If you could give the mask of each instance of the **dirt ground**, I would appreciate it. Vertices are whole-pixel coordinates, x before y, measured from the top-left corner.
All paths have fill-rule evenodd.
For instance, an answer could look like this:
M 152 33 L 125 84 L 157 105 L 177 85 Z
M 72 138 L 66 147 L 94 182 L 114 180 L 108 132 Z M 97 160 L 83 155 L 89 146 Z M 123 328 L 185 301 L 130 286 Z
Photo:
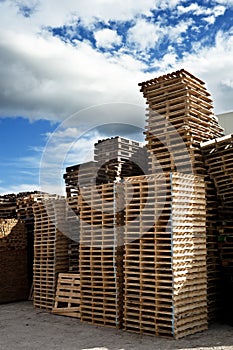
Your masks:
M 228 350 L 233 349 L 233 327 L 227 325 L 219 324 L 212 325 L 207 331 L 179 340 L 162 339 L 157 337 L 143 336 L 110 328 L 100 327 L 82 323 L 77 319 L 53 315 L 42 311 L 35 310 L 30 301 L 10 304 L 0 305 L 0 350 L 13 350 L 17 349 L 28 350 L 51 350 L 55 349 L 74 350 L 150 350 L 152 349 L 159 350 Z

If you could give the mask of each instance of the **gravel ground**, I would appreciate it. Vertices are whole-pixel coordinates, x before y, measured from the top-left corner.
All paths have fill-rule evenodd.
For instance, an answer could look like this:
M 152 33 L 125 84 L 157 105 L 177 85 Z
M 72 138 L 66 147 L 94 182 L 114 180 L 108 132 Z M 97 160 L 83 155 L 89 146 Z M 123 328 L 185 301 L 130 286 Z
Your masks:
M 0 305 L 0 350 L 13 350 L 17 349 L 28 350 L 51 350 L 55 349 L 74 350 L 150 350 L 152 349 L 161 350 L 228 350 L 233 349 L 233 327 L 221 324 L 214 324 L 207 331 L 179 340 L 162 339 L 157 337 L 143 336 L 110 328 L 100 327 L 82 323 L 77 319 L 53 315 L 42 311 L 35 310 L 30 301 L 10 304 Z

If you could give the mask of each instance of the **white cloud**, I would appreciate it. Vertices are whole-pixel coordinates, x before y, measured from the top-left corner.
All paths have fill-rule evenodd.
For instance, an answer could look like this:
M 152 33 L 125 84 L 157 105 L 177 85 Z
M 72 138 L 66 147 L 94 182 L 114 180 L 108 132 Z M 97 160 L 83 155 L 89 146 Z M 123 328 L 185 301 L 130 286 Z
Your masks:
M 213 15 L 211 16 L 210 16 L 203 18 L 206 22 L 210 24 L 214 24 L 216 19 L 217 18 Z
M 147 50 L 154 47 L 157 43 L 161 36 L 161 30 L 160 26 L 156 24 L 150 23 L 143 19 L 138 19 L 135 24 L 128 32 L 128 42 L 133 44 L 139 50 L 144 51 L 142 50 Z
M 180 21 L 178 25 L 174 26 L 162 26 L 162 20 L 158 21 L 154 23 L 149 22 L 144 19 L 139 18 L 134 26 L 129 30 L 128 35 L 128 42 L 142 52 L 156 47 L 157 45 L 161 43 L 165 36 L 178 43 L 182 42 L 183 38 L 182 39 L 181 34 L 186 32 L 192 23 L 191 19 L 185 21 L 185 20 Z
M 182 61 L 177 62 L 177 65 L 182 66 L 206 82 L 208 90 L 211 92 L 216 114 L 222 113 L 233 110 L 232 96 L 233 92 L 233 88 L 230 83 L 233 79 L 233 67 L 232 63 L 233 49 L 233 37 L 230 30 L 227 36 L 223 31 L 219 31 L 216 36 L 215 45 L 208 47 L 200 48 L 198 52 L 194 53 L 186 53 Z
M 190 19 L 188 20 L 181 20 L 178 25 L 171 27 L 173 26 L 168 26 L 167 29 L 167 34 L 169 38 L 173 41 L 177 43 L 181 43 L 183 41 L 183 37 L 182 39 L 181 34 L 186 33 L 191 25 L 192 25 L 193 21 Z
M 216 0 L 216 3 L 221 4 L 228 6 L 232 6 L 233 4 L 233 0 Z
M 230 79 L 228 78 L 222 80 L 222 85 L 230 88 L 233 89 L 233 78 Z
M 35 9 L 30 18 L 25 18 L 18 10 L 17 4 L 30 6 L 31 2 L 22 0 L 0 2 L 0 73 L 1 77 L 0 86 L 0 114 L 5 116 L 22 115 L 31 119 L 45 118 L 52 120 L 62 120 L 76 111 L 97 104 L 112 102 L 126 102 L 143 105 L 143 99 L 137 86 L 138 82 L 144 81 L 167 70 L 180 69 L 183 65 L 188 66 L 196 72 L 210 70 L 213 75 L 207 76 L 213 84 L 218 85 L 219 95 L 225 85 L 219 81 L 226 80 L 225 74 L 227 70 L 219 66 L 224 61 L 230 73 L 232 68 L 231 58 L 233 54 L 227 44 L 233 45 L 227 36 L 225 45 L 223 39 L 209 50 L 216 56 L 208 58 L 209 49 L 203 49 L 201 43 L 195 53 L 186 53 L 185 58 L 188 58 L 188 63 L 184 60 L 179 61 L 175 51 L 168 51 L 161 60 L 155 63 L 155 67 L 160 67 L 160 71 L 153 74 L 144 74 L 143 69 L 147 67 L 137 58 L 136 49 L 141 50 L 140 59 L 148 59 L 148 50 L 155 47 L 166 36 L 177 43 L 182 43 L 192 21 L 191 19 L 179 22 L 177 26 L 163 26 L 162 20 L 158 18 L 156 23 L 150 23 L 141 17 L 145 14 L 150 15 L 152 9 L 169 7 L 173 8 L 181 3 L 181 1 L 149 0 L 142 2 L 136 2 L 132 0 L 121 0 L 117 2 L 113 0 L 72 0 L 68 2 L 51 0 L 39 0 L 32 3 Z M 135 25 L 128 31 L 128 43 L 131 51 L 123 46 L 114 56 L 98 52 L 92 48 L 89 42 L 76 41 L 76 46 L 63 42 L 46 31 L 41 29 L 44 25 L 57 26 L 75 22 L 79 17 L 89 25 L 96 21 L 95 16 L 108 23 L 110 19 L 125 20 L 135 20 Z M 211 8 L 202 7 L 195 3 L 187 7 L 178 6 L 179 11 L 203 14 L 209 23 L 213 23 L 215 17 L 224 13 L 225 7 L 230 5 L 233 1 L 218 1 L 218 5 Z M 95 32 L 98 45 L 110 48 L 114 42 L 120 43 L 121 37 L 117 35 L 116 30 L 105 29 Z M 219 112 L 226 107 L 218 96 Z M 222 94 L 224 102 L 229 94 L 225 90 Z M 200 62 L 199 71 L 193 62 Z M 211 65 L 206 63 L 213 61 L 215 57 L 219 58 Z M 128 119 L 133 121 L 133 114 Z M 219 78 L 223 72 L 223 79 Z
M 186 6 L 181 5 L 177 7 L 178 13 L 181 14 L 185 14 L 191 12 L 195 15 L 200 16 L 206 16 L 213 17 L 215 18 L 224 14 L 226 10 L 226 7 L 221 5 L 219 5 L 211 7 L 207 7 L 201 6 L 196 3 L 193 3 L 188 6 L 184 7 Z M 211 22 L 210 18 L 209 20 L 209 22 Z
M 87 43 L 78 41 L 76 47 L 63 42 L 58 38 L 49 36 L 45 37 L 35 37 L 30 34 L 17 34 L 2 30 L 0 34 L 0 69 L 1 81 L 0 98 L 1 106 L 0 110 L 2 115 L 23 115 L 29 118 L 34 119 L 43 117 L 60 120 L 78 110 L 97 104 L 120 101 L 132 103 L 138 103 L 138 91 L 137 84 L 142 78 L 142 74 L 138 69 L 140 64 L 136 59 L 130 58 L 126 54 L 122 54 L 120 58 L 110 60 L 103 54 L 97 52 Z
M 35 10 L 30 19 L 32 20 L 35 26 L 61 26 L 65 23 L 67 23 L 78 17 L 83 19 L 86 24 L 90 24 L 97 18 L 107 22 L 110 20 L 128 20 L 133 19 L 135 15 L 140 14 L 149 15 L 151 10 L 165 4 L 170 7 L 169 2 L 162 0 L 144 0 L 143 2 L 131 0 L 117 0 L 119 1 L 111 0 L 71 0 L 67 1 L 59 0 L 39 0 L 32 3 L 35 8 Z M 20 0 L 7 0 L 1 5 L 5 10 L 10 7 L 11 11 L 15 6 L 15 14 L 17 14 L 19 6 L 25 5 L 31 7 L 30 1 Z
M 117 45 L 121 44 L 122 39 L 121 36 L 119 36 L 115 30 L 110 30 L 112 29 L 105 28 L 105 29 L 95 32 L 94 35 L 96 42 L 97 47 L 110 48 L 115 47 L 113 46 Z

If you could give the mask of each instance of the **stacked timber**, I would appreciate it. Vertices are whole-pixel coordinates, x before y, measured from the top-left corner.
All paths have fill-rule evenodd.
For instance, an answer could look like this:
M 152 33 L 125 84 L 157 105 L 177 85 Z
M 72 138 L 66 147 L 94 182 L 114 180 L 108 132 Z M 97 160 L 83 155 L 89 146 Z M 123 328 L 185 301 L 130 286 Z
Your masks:
M 217 220 L 218 218 L 216 192 L 213 180 L 209 176 L 205 165 L 200 147 L 200 142 L 215 138 L 223 135 L 223 130 L 219 125 L 217 119 L 213 114 L 213 110 L 212 101 L 203 81 L 183 69 L 139 84 L 148 105 L 147 118 L 146 137 L 149 156 L 149 172 L 153 174 L 176 171 L 183 173 L 198 175 L 205 175 L 207 210 L 207 259 L 208 281 L 208 312 L 209 322 L 217 318 L 218 305 L 220 269 L 217 238 Z
M 75 197 L 79 195 L 80 191 L 80 187 L 84 187 L 92 185 L 98 184 L 98 180 L 96 177 L 97 170 L 96 163 L 92 161 L 72 166 L 66 168 L 66 172 L 63 177 L 65 181 L 67 198 Z
M 232 179 L 233 161 L 233 135 L 228 135 L 221 138 L 219 138 L 202 143 L 201 146 L 207 168 L 211 178 L 214 182 L 217 191 L 218 207 L 219 219 L 218 223 L 219 243 L 219 248 L 221 263 L 224 266 L 233 266 L 233 221 L 232 217 L 233 203 L 233 183 Z
M 113 138 L 101 140 L 95 144 L 94 157 L 95 162 L 93 161 L 72 166 L 66 168 L 66 172 L 63 177 L 65 181 L 67 198 L 78 196 L 80 192 L 80 188 L 89 186 L 100 185 L 106 183 L 116 182 L 127 176 L 135 176 L 147 173 L 147 153 L 145 148 L 141 143 L 131 140 L 129 140 L 118 136 Z
M 122 184 L 117 184 L 113 183 L 99 186 L 82 189 L 82 195 L 79 196 L 80 220 L 80 274 L 81 296 L 81 320 L 94 324 L 120 328 L 122 324 L 123 286 L 123 262 L 122 232 L 123 228 L 122 224 L 123 216 L 122 212 L 123 204 L 123 189 Z
M 205 186 L 203 178 L 197 176 L 174 173 L 173 174 L 155 175 L 127 178 L 124 185 L 126 206 L 125 223 L 125 238 L 124 277 L 125 281 L 124 296 L 124 328 L 129 331 L 178 338 L 207 329 L 207 286 L 205 208 Z
M 22 220 L 24 221 L 26 225 L 30 226 L 34 224 L 34 220 L 33 207 L 34 203 L 38 201 L 42 201 L 46 194 L 38 191 L 33 191 L 35 192 L 22 192 L 16 195 L 16 202 L 17 208 L 16 210 L 17 214 L 17 218 Z
M 34 253 L 34 273 L 33 277 L 34 291 L 34 307 L 45 309 L 51 311 L 54 305 L 57 279 L 58 273 L 67 272 L 69 268 L 68 263 L 68 247 L 69 239 L 58 229 L 61 228 L 60 222 L 65 220 L 65 201 L 61 198 L 52 198 L 34 204 L 35 228 Z
M 201 144 L 202 150 L 207 168 L 211 178 L 214 182 L 217 191 L 218 203 L 218 212 L 219 216 L 218 225 L 218 245 L 222 270 L 221 269 L 222 283 L 222 295 L 223 317 L 228 323 L 233 324 L 233 320 L 232 316 L 233 310 L 232 296 L 233 290 L 233 222 L 232 214 L 233 210 L 233 183 L 232 179 L 233 161 L 233 135 L 227 135 L 227 136 L 215 139 Z
M 24 223 L 22 221 L 15 219 L 4 219 L 0 218 L 0 267 L 1 265 L 0 274 L 0 303 L 17 301 L 22 300 L 27 300 L 29 293 L 27 261 L 27 235 Z
M 0 218 L 15 218 L 17 217 L 16 210 L 17 206 L 16 201 L 16 195 L 14 194 L 8 194 L 0 196 Z
M 74 196 L 68 197 L 66 199 L 67 206 L 66 217 L 68 223 L 69 223 L 71 234 L 69 234 L 69 238 L 70 238 L 68 247 L 69 269 L 69 273 L 78 273 L 79 271 L 79 244 L 80 234 L 79 219 L 79 215 L 78 196 Z
M 205 86 L 204 82 L 184 70 L 180 70 L 139 84 L 144 96 L 147 100 L 148 107 L 147 118 L 146 137 L 150 161 L 150 169 L 153 174 L 159 171 L 178 171 L 184 173 L 204 174 L 205 170 L 199 145 L 203 141 L 215 138 L 223 135 L 223 129 L 219 126 L 216 118 L 213 114 L 213 110 L 212 101 L 210 95 Z
M 109 139 L 100 140 L 95 144 L 94 153 L 94 159 L 97 163 L 98 171 L 98 177 L 101 183 L 107 183 L 119 181 L 125 177 L 132 176 L 136 176 L 141 175 L 147 173 L 147 153 L 145 147 L 143 147 L 142 143 L 131 140 L 117 136 Z
M 232 184 L 233 156 L 233 135 L 226 135 L 226 136 L 205 142 L 201 143 L 201 147 L 207 168 L 211 178 L 214 182 L 215 186 L 217 190 L 218 200 L 223 207 L 233 207 L 233 188 Z

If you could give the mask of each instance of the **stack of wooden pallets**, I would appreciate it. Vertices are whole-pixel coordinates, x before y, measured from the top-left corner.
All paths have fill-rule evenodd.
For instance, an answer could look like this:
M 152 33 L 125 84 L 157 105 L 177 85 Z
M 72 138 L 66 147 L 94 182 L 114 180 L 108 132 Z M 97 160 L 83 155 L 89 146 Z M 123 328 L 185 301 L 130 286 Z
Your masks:
M 78 273 L 79 271 L 79 244 L 80 234 L 79 219 L 79 215 L 78 196 L 74 196 L 68 197 L 66 199 L 67 207 L 66 214 L 66 218 L 70 228 L 71 234 L 68 235 L 70 239 L 69 242 L 68 248 L 69 266 L 69 272 L 72 273 Z
M 28 267 L 28 278 L 31 286 L 33 282 L 33 271 L 34 249 L 34 218 L 33 207 L 34 203 L 38 201 L 42 201 L 46 194 L 42 193 L 38 191 L 32 192 L 22 192 L 16 195 L 16 208 L 17 218 L 24 222 L 27 233 L 27 245 Z
M 4 195 L 0 196 L 0 218 L 15 218 L 17 217 L 16 210 L 17 206 L 16 201 L 16 195 L 14 194 L 6 194 L 8 195 Z
M 80 192 L 80 187 L 90 186 L 91 185 L 95 185 L 98 180 L 97 178 L 96 180 L 96 173 L 97 171 L 96 162 L 91 161 L 89 162 L 72 166 L 66 168 L 66 172 L 63 177 L 65 181 L 66 187 L 66 192 L 67 198 L 76 197 Z
M 205 86 L 204 82 L 184 70 L 180 70 L 139 84 L 144 96 L 147 100 L 148 107 L 147 118 L 146 137 L 149 156 L 149 169 L 150 173 L 155 174 L 172 171 L 197 175 L 201 174 L 205 176 L 207 209 L 207 256 L 208 278 L 208 316 L 210 321 L 216 318 L 217 310 L 217 301 L 219 293 L 218 289 L 220 268 L 219 263 L 217 239 L 217 210 L 216 191 L 213 181 L 209 176 L 205 165 L 200 147 L 200 142 L 215 138 L 223 135 L 223 130 L 219 125 L 216 118 L 213 114 L 212 102 L 210 95 Z
M 206 142 L 202 143 L 201 146 L 203 154 L 210 176 L 214 182 L 217 190 L 218 204 L 218 223 L 217 227 L 218 231 L 218 243 L 221 265 L 221 272 L 222 282 L 221 280 L 222 291 L 221 295 L 223 311 L 223 319 L 233 325 L 233 320 L 232 316 L 233 308 L 232 298 L 233 288 L 233 223 L 232 215 L 233 209 L 233 183 L 232 179 L 233 161 L 233 135 L 227 135 L 227 136 Z
M 113 138 L 101 140 L 95 144 L 94 153 L 94 161 L 89 162 L 72 166 L 66 168 L 66 172 L 63 177 L 65 181 L 67 198 L 76 197 L 80 192 L 80 188 L 93 185 L 102 185 L 100 184 L 115 182 L 116 180 L 120 180 L 124 177 L 129 176 L 135 176 L 147 173 L 148 168 L 147 165 L 147 153 L 145 147 L 143 147 L 142 143 L 126 139 L 118 136 Z
M 145 147 L 143 147 L 142 143 L 126 139 L 119 136 L 115 137 L 98 141 L 95 145 L 94 152 L 94 158 L 97 164 L 98 171 L 98 175 L 99 183 L 108 183 L 116 181 L 128 176 L 134 176 L 141 175 L 147 173 L 148 169 L 147 162 L 147 153 Z
M 82 189 L 82 194 L 79 198 L 80 216 L 80 274 L 81 296 L 81 320 L 91 323 L 96 324 L 115 327 L 121 327 L 122 323 L 123 283 L 123 270 L 122 261 L 123 257 L 122 242 L 122 213 L 123 189 L 121 184 L 107 184 L 96 187 L 91 187 Z
M 130 331 L 178 338 L 203 330 L 207 328 L 207 279 L 206 256 L 205 199 L 205 186 L 203 178 L 196 176 L 175 173 L 163 175 L 155 175 L 127 178 L 125 184 L 126 215 L 125 220 L 125 246 L 124 269 L 125 288 L 124 303 L 124 328 Z
M 69 240 L 59 229 L 59 220 L 65 220 L 65 212 L 64 199 L 52 198 L 34 204 L 35 228 L 34 255 L 34 276 L 33 280 L 34 284 L 34 306 L 51 311 L 54 305 L 55 294 L 56 290 L 57 277 L 58 273 L 69 271 L 68 261 L 68 246 Z
M 24 223 L 22 221 L 15 219 L 2 219 L 1 217 L 0 222 L 0 295 L 0 303 L 24 300 L 28 300 L 29 290 L 28 278 L 27 257 L 27 235 Z
M 148 145 L 151 172 L 156 173 L 159 171 L 177 171 L 185 173 L 191 173 L 193 168 L 194 174 L 203 174 L 205 170 L 199 145 L 199 142 L 215 138 L 223 134 L 223 129 L 218 125 L 217 120 L 213 113 L 212 101 L 210 95 L 205 86 L 204 82 L 184 70 L 180 70 L 139 84 L 145 98 L 147 99 L 148 109 L 147 117 L 146 138 Z
M 218 223 L 219 245 L 220 258 L 222 266 L 233 266 L 233 221 L 232 217 L 233 205 L 233 182 L 232 178 L 233 162 L 233 135 L 227 135 L 227 136 L 206 142 L 201 144 L 202 150 L 208 171 L 215 184 L 217 190 L 219 219 Z
M 233 207 L 233 188 L 232 184 L 233 156 L 233 135 L 226 135 L 226 136 L 205 142 L 201 143 L 201 147 L 207 168 L 209 173 L 215 184 L 217 190 L 218 200 L 220 204 L 224 207 Z

